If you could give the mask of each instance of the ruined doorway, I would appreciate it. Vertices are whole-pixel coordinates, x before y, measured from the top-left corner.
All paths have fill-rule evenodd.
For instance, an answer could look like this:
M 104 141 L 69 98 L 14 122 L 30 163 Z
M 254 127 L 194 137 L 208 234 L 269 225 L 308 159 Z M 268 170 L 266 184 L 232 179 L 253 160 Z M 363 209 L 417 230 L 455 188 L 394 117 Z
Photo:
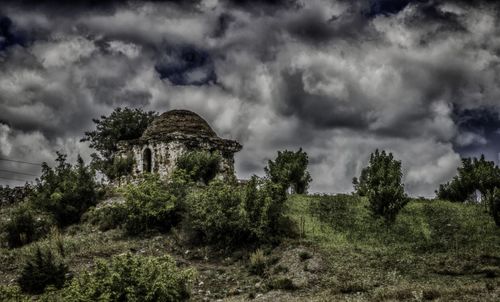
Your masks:
M 148 148 L 146 148 L 143 152 L 143 172 L 146 173 L 151 173 L 152 171 L 152 153 L 150 149 Z

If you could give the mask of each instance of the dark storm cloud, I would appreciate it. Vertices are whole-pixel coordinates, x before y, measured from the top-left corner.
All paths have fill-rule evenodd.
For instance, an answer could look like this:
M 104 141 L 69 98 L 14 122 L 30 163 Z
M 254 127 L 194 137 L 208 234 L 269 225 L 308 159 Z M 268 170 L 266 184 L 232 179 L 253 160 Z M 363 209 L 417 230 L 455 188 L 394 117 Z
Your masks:
M 490 159 L 495 160 L 499 159 L 498 155 L 500 150 L 500 111 L 498 107 L 480 107 L 480 108 L 460 110 L 461 109 L 456 109 L 454 113 L 454 119 L 460 129 L 461 137 L 458 138 L 455 143 L 457 149 L 463 154 L 470 156 L 477 156 L 478 153 L 486 154 Z
M 162 112 L 174 108 L 191 109 L 204 116 L 220 136 L 238 139 L 245 147 L 236 157 L 237 174 L 244 178 L 254 173 L 262 174 L 262 166 L 281 149 L 295 150 L 302 146 L 309 154 L 314 191 L 350 191 L 351 180 L 366 163 L 370 152 L 377 148 L 392 151 L 404 163 L 406 188 L 413 194 L 431 194 L 438 184 L 452 177 L 459 162 L 459 153 L 498 149 L 495 118 L 500 92 L 498 5 L 487 0 L 471 4 L 466 1 L 347 1 L 343 0 L 279 1 L 200 0 L 196 1 L 78 1 L 70 3 L 66 1 L 1 1 L 0 12 L 13 22 L 0 26 L 0 82 L 0 138 L 0 155 L 40 161 L 50 160 L 57 149 L 74 156 L 78 153 L 88 156 L 91 151 L 87 146 L 78 142 L 84 131 L 92 129 L 91 119 L 110 112 L 117 106 L 138 107 Z M 20 34 L 30 38 L 24 44 L 17 40 Z
M 234 18 L 231 14 L 225 13 L 223 13 L 218 16 L 217 21 L 216 27 L 215 27 L 213 35 L 215 38 L 219 38 L 224 36 L 230 25 L 234 20 Z
M 173 85 L 202 85 L 216 82 L 217 78 L 214 69 L 213 62 L 209 53 L 201 49 L 198 49 L 192 46 L 179 46 L 175 47 L 170 47 L 161 57 L 155 68 L 162 79 L 168 79 Z
M 291 20 L 287 26 L 288 31 L 293 35 L 309 43 L 328 43 L 332 39 L 347 39 L 353 42 L 363 37 L 371 36 L 375 34 L 374 32 L 369 32 L 368 20 L 361 15 L 357 10 L 352 9 L 339 16 L 323 16 L 323 14 L 319 9 L 315 9 L 303 13 Z
M 274 13 L 276 9 L 280 9 L 282 8 L 287 9 L 296 8 L 300 7 L 299 1 L 295 0 L 222 0 L 231 6 L 239 8 L 248 9 L 254 12 L 261 13 Z
M 14 25 L 11 19 L 6 16 L 2 16 L 0 12 L 0 52 L 5 50 L 9 47 L 16 45 L 26 46 L 27 42 L 27 38 L 25 34 L 16 30 Z
M 411 3 L 426 3 L 430 0 L 370 0 L 367 4 L 367 8 L 365 8 L 365 15 L 368 17 L 374 17 L 378 15 L 387 15 L 394 14 L 398 13 L 405 8 Z
M 370 121 L 369 115 L 370 111 L 368 110 L 369 104 L 356 103 L 355 101 L 346 99 L 340 99 L 333 96 L 327 96 L 310 93 L 305 90 L 303 78 L 304 74 L 301 72 L 290 73 L 284 72 L 282 76 L 283 84 L 283 99 L 276 103 L 278 109 L 283 115 L 288 116 L 293 115 L 319 128 L 336 128 L 341 127 L 353 129 L 366 129 Z M 320 79 L 312 79 L 312 81 L 320 81 Z

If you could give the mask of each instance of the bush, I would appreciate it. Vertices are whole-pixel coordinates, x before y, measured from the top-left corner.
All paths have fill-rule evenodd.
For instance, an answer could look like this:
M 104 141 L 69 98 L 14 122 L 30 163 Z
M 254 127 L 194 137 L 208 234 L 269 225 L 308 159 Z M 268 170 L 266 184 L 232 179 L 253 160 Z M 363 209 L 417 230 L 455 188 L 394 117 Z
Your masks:
M 462 166 L 457 169 L 458 173 L 451 181 L 445 184 L 441 184 L 436 192 L 437 196 L 441 199 L 449 200 L 455 202 L 465 202 L 477 189 L 483 196 L 497 187 L 500 187 L 500 168 L 491 161 L 486 161 L 483 154 L 479 159 L 475 158 L 462 158 Z
M 133 169 L 134 159 L 132 154 L 126 154 L 125 157 L 116 156 L 112 159 L 111 163 L 103 165 L 103 164 L 95 166 L 104 172 L 103 173 L 110 179 L 114 180 L 118 179 L 123 176 L 130 175 Z M 96 165 L 96 161 L 94 161 L 94 166 Z
M 251 273 L 262 276 L 267 268 L 267 264 L 268 260 L 264 253 L 261 249 L 257 249 L 255 252 L 251 253 L 250 258 L 249 257 L 250 262 L 249 269 Z
M 182 154 L 177 160 L 176 163 L 178 169 L 184 170 L 193 182 L 201 182 L 206 184 L 216 176 L 219 171 L 219 167 L 221 159 L 221 156 L 219 152 L 212 152 L 201 150 L 203 151 L 193 151 Z
M 31 199 L 35 207 L 41 210 L 49 212 L 54 218 L 59 226 L 62 227 L 79 222 L 81 215 L 90 207 L 96 204 L 98 193 L 93 171 L 86 166 L 81 157 L 78 157 L 78 162 L 74 167 L 66 162 L 66 155 L 57 153 L 58 156 L 56 160 L 59 164 L 54 168 L 50 168 L 45 162 L 42 166 L 42 175 L 38 181 L 34 194 Z
M 3 230 L 6 234 L 8 246 L 12 248 L 21 246 L 34 241 L 44 236 L 49 230 L 53 223 L 50 218 L 43 214 L 37 213 L 26 204 L 23 204 L 13 210 L 10 214 L 10 220 L 3 226 Z
M 272 182 L 283 185 L 287 189 L 291 187 L 294 193 L 302 194 L 306 193 L 310 182 L 312 181 L 310 174 L 307 170 L 308 162 L 308 154 L 300 149 L 295 152 L 286 150 L 284 151 L 278 151 L 277 157 L 274 161 L 270 160 L 268 161 L 268 165 L 265 169 L 266 175 Z
M 150 230 L 166 231 L 180 220 L 180 212 L 179 214 L 180 203 L 178 199 L 160 179 L 158 176 L 154 175 L 147 175 L 143 181 L 136 185 L 128 185 L 124 190 L 126 201 L 124 205 L 124 211 L 126 214 L 124 223 L 125 229 L 128 234 L 135 235 Z
M 408 199 L 404 191 L 404 187 L 401 181 L 402 177 L 401 166 L 401 162 L 394 159 L 392 153 L 387 154 L 383 151 L 376 150 L 370 157 L 369 165 L 362 170 L 360 180 L 353 178 L 353 184 L 358 194 L 362 196 L 367 196 L 369 201 L 369 208 L 372 214 L 376 217 L 383 217 L 388 223 L 393 223 L 398 213 L 407 203 Z
M 494 188 L 493 190 L 489 191 L 486 195 L 486 200 L 485 200 L 489 207 L 489 211 L 496 225 L 500 227 L 500 189 L 498 188 Z
M 276 241 L 289 231 L 284 227 L 288 227 L 289 220 L 284 216 L 286 197 L 286 193 L 282 186 L 269 181 L 253 177 L 245 187 L 239 187 L 220 181 L 212 181 L 207 187 L 193 191 L 187 198 L 187 221 L 188 225 L 202 241 L 232 246 L 244 243 L 259 243 Z
M 292 234 L 294 230 L 293 222 L 289 218 L 285 216 L 287 197 L 285 187 L 281 184 L 275 183 L 265 178 L 259 178 L 254 175 L 244 188 L 243 199 L 243 203 L 247 220 L 250 222 L 248 227 L 250 231 L 251 239 L 258 242 L 276 242 L 283 236 Z
M 94 272 L 86 272 L 74 278 L 66 290 L 64 295 L 67 301 L 179 301 L 186 300 L 190 295 L 190 284 L 195 274 L 191 269 L 181 270 L 177 267 L 173 258 L 167 255 L 159 258 L 127 254 L 115 256 L 110 260 L 98 260 Z
M 127 216 L 127 211 L 123 205 L 110 205 L 108 206 L 104 206 L 100 208 L 87 211 L 84 215 L 85 217 L 83 220 L 89 221 L 92 225 L 96 225 L 101 231 L 105 231 L 116 228 L 121 226 L 125 223 Z
M 14 301 L 18 302 L 25 301 L 29 301 L 29 299 L 25 297 L 23 297 L 23 295 L 18 286 L 0 285 L 0 301 Z
M 195 190 L 188 195 L 186 203 L 188 207 L 187 219 L 189 228 L 196 234 L 199 240 L 211 243 L 220 243 L 226 245 L 231 245 L 240 242 L 249 236 L 248 223 L 244 210 L 242 202 L 242 193 L 240 189 L 217 180 L 210 183 L 206 188 Z
M 66 275 L 68 272 L 68 268 L 58 257 L 54 255 L 50 249 L 43 250 L 37 246 L 33 253 L 29 254 L 22 268 L 21 274 L 18 280 L 18 284 L 23 292 L 33 294 L 42 294 L 46 287 L 53 286 L 60 289 L 64 284 L 66 280 Z

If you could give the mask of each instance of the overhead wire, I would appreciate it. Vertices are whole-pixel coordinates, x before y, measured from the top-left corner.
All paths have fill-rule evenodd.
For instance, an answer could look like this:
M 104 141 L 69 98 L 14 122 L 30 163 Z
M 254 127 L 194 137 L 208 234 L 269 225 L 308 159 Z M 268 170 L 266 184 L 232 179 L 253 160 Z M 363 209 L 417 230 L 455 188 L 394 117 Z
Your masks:
M 22 172 L 20 172 L 9 170 L 0 169 L 0 172 L 4 172 L 23 175 L 29 176 L 33 176 L 35 177 L 38 175 L 26 173 Z
M 32 180 L 21 179 L 13 178 L 4 177 L 0 176 L 0 179 L 10 180 L 24 182 L 28 182 Z
M 26 161 L 15 159 L 4 158 L 0 157 L 0 161 L 5 161 L 19 163 L 24 164 L 37 166 L 41 166 L 42 164 L 41 163 L 37 163 Z M 33 174 L 15 171 L 10 170 L 0 169 L 0 172 L 3 172 L 16 174 L 30 176 L 36 177 L 38 175 Z M 0 179 L 7 180 L 22 182 L 29 182 L 34 180 L 23 179 L 19 178 L 11 177 L 0 176 Z
M 27 162 L 28 161 L 17 160 L 4 158 L 0 158 L 0 161 L 7 161 L 19 163 L 28 164 L 33 165 L 40 166 L 43 164 L 39 163 Z

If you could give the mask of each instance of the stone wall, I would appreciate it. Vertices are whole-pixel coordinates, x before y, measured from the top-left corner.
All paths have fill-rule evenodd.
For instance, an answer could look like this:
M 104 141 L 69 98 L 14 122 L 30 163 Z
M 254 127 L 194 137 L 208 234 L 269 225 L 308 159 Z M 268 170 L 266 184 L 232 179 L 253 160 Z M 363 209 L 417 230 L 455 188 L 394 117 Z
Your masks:
M 195 148 L 189 147 L 184 143 L 180 141 L 171 141 L 167 142 L 153 141 L 140 145 L 138 144 L 130 146 L 128 153 L 132 154 L 134 158 L 133 176 L 138 176 L 144 173 L 145 162 L 144 161 L 144 154 L 146 149 L 151 150 L 151 171 L 158 174 L 164 178 L 168 178 L 175 168 L 177 159 L 189 150 L 214 150 L 209 144 L 199 145 Z M 216 177 L 220 179 L 226 179 L 235 177 L 234 166 L 234 157 L 232 152 L 223 152 L 220 167 L 220 172 Z M 126 155 L 126 152 L 121 153 Z

